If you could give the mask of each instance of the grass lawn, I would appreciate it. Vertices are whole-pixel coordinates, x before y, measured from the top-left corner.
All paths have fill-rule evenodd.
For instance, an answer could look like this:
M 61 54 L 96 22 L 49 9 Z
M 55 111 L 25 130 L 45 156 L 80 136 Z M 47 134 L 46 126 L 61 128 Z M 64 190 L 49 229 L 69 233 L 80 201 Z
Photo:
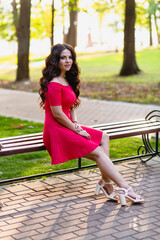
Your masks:
M 7 179 L 12 178 L 46 172 L 68 168 L 77 167 L 77 159 L 66 162 L 62 164 L 52 166 L 50 163 L 51 161 L 47 151 L 39 151 L 41 152 L 28 153 L 9 156 L 1 157 L 0 164 L 0 179 Z M 24 134 L 29 134 L 43 131 L 43 124 L 31 122 L 5 117 L 0 116 L 0 138 L 11 136 L 23 135 Z M 128 138 L 117 140 L 112 140 L 110 143 L 110 151 L 111 159 L 115 159 L 122 158 L 129 156 L 137 155 L 137 151 L 138 147 L 142 145 L 142 140 L 137 137 L 132 138 Z M 83 165 L 93 164 L 93 162 L 87 159 L 83 159 Z
M 136 57 L 139 68 L 142 70 L 140 74 L 132 76 L 124 77 L 119 77 L 118 74 L 120 71 L 122 65 L 123 55 L 122 53 L 111 54 L 79 55 L 77 59 L 81 70 L 81 96 L 111 100 L 116 100 L 132 102 L 160 104 L 160 60 L 160 48 L 153 49 L 149 48 L 136 53 Z M 44 58 L 38 58 L 36 59 L 31 59 L 30 64 L 30 74 L 32 82 L 38 82 L 41 75 L 41 70 L 44 65 Z M 16 73 L 16 69 L 4 67 L 0 73 L 0 79 L 11 81 L 15 80 Z M 16 59 L 13 55 L 12 57 L 3 57 L 1 58 L 0 63 L 3 64 L 8 62 L 9 66 L 16 63 Z M 36 91 L 35 86 L 33 91 Z M 13 87 L 14 90 L 17 86 Z M 37 87 L 38 90 L 38 84 Z

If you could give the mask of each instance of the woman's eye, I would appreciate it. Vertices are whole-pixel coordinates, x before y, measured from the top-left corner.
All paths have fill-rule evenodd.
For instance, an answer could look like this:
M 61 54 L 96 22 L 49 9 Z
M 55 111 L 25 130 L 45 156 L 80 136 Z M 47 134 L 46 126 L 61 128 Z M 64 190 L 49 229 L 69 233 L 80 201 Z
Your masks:
M 62 56 L 62 57 L 59 58 L 63 60 L 67 59 L 67 57 L 66 56 Z M 72 56 L 69 56 L 69 59 L 72 59 Z

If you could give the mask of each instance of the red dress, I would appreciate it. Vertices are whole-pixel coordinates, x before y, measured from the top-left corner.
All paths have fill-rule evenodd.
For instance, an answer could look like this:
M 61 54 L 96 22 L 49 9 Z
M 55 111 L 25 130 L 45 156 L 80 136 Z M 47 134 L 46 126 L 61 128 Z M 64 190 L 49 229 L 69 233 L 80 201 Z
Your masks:
M 79 135 L 66 127 L 60 124 L 54 117 L 51 111 L 50 106 L 62 106 L 63 111 L 70 120 L 70 107 L 74 104 L 76 100 L 76 96 L 71 86 L 65 86 L 60 84 L 56 82 L 51 82 L 47 85 L 48 89 L 46 93 L 45 108 L 45 118 L 43 134 L 43 138 L 44 144 L 49 153 L 51 157 L 51 164 L 57 164 L 62 163 L 69 160 L 78 158 L 86 155 L 91 152 L 98 147 L 101 141 L 102 135 L 102 131 L 96 130 L 91 128 L 80 126 L 89 133 L 91 137 L 90 141 L 84 137 Z

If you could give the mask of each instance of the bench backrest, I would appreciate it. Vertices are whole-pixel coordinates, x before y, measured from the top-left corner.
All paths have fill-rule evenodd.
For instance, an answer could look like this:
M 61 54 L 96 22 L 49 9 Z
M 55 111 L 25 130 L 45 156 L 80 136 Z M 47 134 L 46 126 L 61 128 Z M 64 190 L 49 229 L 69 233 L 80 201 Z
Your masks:
M 121 138 L 133 136 L 146 134 L 158 132 L 160 131 L 160 122 L 156 120 L 152 120 L 141 119 L 137 120 L 121 122 L 109 123 L 105 124 L 101 124 L 90 126 L 96 129 L 102 130 L 108 134 L 111 140 Z M 46 149 L 43 142 L 43 133 L 41 132 L 39 133 L 31 134 L 27 135 L 23 135 L 14 137 L 2 138 L 0 140 L 1 145 L 0 156 L 4 156 L 22 153 L 39 151 L 44 150 Z

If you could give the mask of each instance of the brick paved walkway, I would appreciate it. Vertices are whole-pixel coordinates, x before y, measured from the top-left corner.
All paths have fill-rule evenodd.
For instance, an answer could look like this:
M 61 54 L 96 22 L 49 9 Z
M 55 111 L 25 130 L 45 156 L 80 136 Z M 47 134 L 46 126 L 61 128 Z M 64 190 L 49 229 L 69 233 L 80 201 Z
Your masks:
M 123 175 L 126 180 L 141 194 L 145 197 L 145 203 L 140 205 L 131 205 L 129 202 L 127 207 L 121 207 L 120 204 L 107 200 L 102 194 L 95 196 L 94 193 L 95 185 L 99 178 L 99 173 L 97 170 L 93 171 L 86 170 L 86 171 L 50 177 L 45 180 L 35 180 L 9 185 L 1 186 L 1 199 L 4 205 L 0 213 L 0 240 L 7 240 L 19 239 L 28 240 L 38 240 L 42 239 L 51 240 L 64 240 L 68 239 L 83 240 L 112 240 L 116 239 L 127 240 L 142 239 L 147 240 L 156 239 L 160 239 L 160 193 L 160 166 L 159 159 L 155 159 L 148 162 L 147 165 L 143 165 L 138 161 L 122 163 L 116 166 Z

